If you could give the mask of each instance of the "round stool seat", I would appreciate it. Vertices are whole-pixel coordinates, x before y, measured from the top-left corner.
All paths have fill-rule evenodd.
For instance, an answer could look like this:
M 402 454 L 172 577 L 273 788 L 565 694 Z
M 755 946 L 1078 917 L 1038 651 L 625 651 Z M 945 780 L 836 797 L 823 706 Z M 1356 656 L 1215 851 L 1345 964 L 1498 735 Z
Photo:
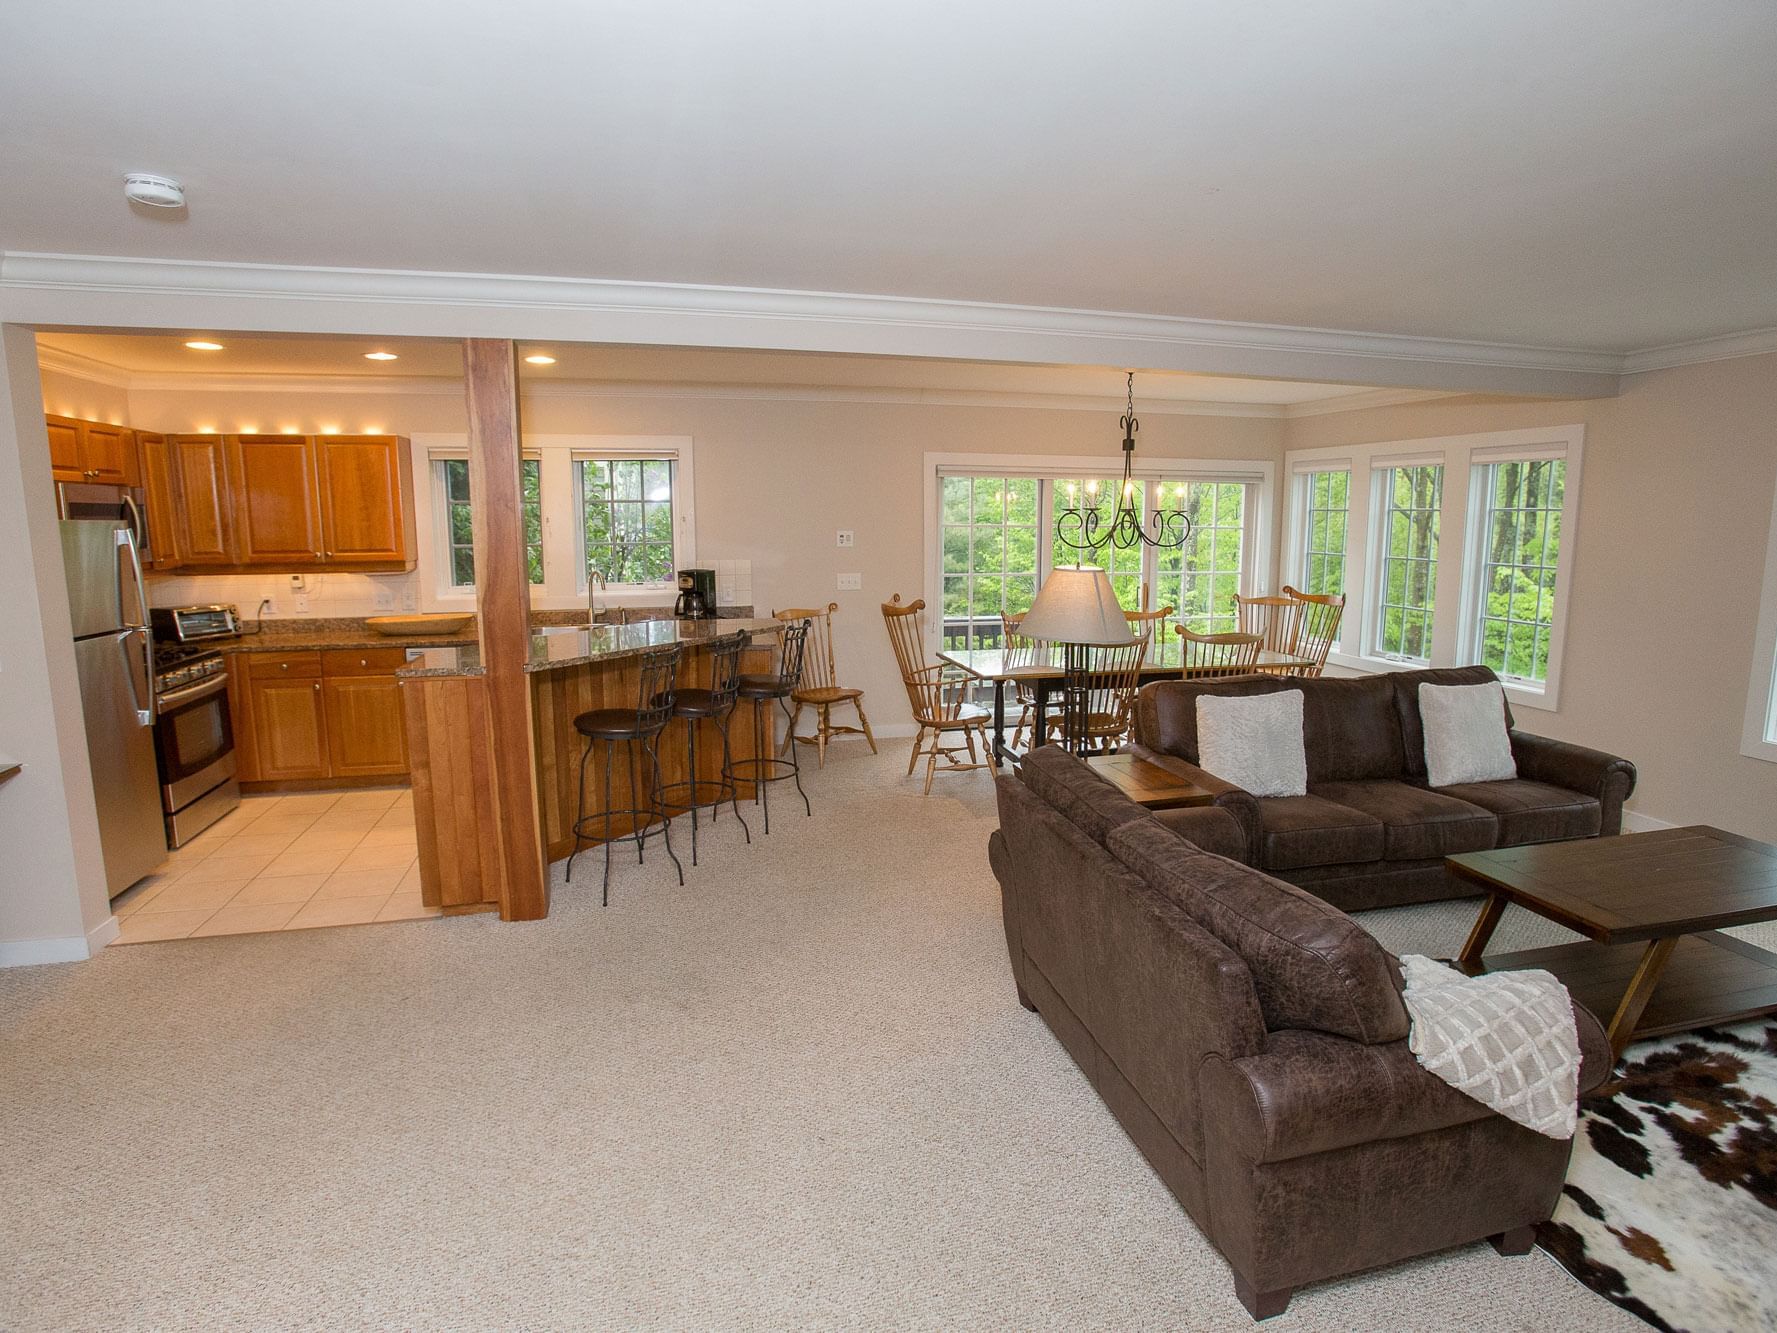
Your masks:
M 772 674 L 742 674 L 737 679 L 737 690 L 740 697 L 754 699 L 785 698 L 791 694 L 796 683 L 787 676 Z
M 700 688 L 678 689 L 675 694 L 674 715 L 681 718 L 710 718 L 717 717 L 732 709 L 732 700 L 722 702 L 714 691 Z
M 656 733 L 662 728 L 643 724 L 641 715 L 630 709 L 601 709 L 587 712 L 575 717 L 573 725 L 579 733 L 591 739 L 608 740 L 639 739 Z

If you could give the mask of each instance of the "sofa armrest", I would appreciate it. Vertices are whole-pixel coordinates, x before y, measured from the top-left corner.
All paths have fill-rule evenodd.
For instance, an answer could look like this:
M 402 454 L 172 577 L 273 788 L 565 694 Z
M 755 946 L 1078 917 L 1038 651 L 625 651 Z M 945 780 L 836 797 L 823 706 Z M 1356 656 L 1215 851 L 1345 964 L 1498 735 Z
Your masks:
M 1360 1144 L 1415 1135 L 1481 1119 L 1496 1113 L 1419 1066 L 1406 1040 L 1370 1046 L 1320 1031 L 1290 1030 L 1268 1034 L 1265 1052 L 1239 1059 L 1210 1056 L 1203 1065 L 1203 1096 L 1207 1119 L 1245 1160 L 1255 1163 L 1281 1161 Z M 1582 1057 L 1579 1094 L 1585 1096 L 1608 1076 L 1613 1062 L 1598 1019 L 1576 1003 L 1574 1010 Z
M 1126 752 L 1164 769 L 1178 777 L 1211 793 L 1214 806 L 1229 813 L 1239 825 L 1244 842 L 1244 850 L 1240 860 L 1254 865 L 1262 831 L 1259 803 L 1252 794 L 1176 756 L 1153 750 L 1139 743 L 1130 743 L 1123 748 Z
M 1601 833 L 1608 836 L 1621 832 L 1622 806 L 1634 789 L 1637 774 L 1634 764 L 1611 754 L 1513 729 L 1510 733 L 1511 748 L 1519 776 L 1595 796 L 1601 802 Z

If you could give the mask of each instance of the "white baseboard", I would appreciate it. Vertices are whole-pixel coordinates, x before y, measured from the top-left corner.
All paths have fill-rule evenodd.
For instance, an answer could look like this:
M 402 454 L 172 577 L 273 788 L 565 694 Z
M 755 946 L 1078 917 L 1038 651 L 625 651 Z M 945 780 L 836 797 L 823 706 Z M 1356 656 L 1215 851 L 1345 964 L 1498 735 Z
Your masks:
M 1622 827 L 1625 832 L 1638 833 L 1672 828 L 1678 826 L 1671 822 L 1663 820 L 1626 808 L 1622 811 Z
M 83 936 L 0 942 L 0 968 L 43 965 L 84 961 L 94 956 L 119 935 L 120 929 L 116 916 L 108 916 L 105 921 Z

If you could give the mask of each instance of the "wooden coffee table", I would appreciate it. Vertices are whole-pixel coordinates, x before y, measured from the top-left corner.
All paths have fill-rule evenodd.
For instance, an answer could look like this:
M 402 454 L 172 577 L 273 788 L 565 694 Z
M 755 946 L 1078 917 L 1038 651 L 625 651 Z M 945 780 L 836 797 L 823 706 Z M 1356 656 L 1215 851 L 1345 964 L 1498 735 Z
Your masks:
M 1777 1010 L 1777 955 L 1721 933 L 1719 928 L 1777 920 L 1777 847 L 1703 825 L 1640 834 L 1518 847 L 1449 857 L 1446 864 L 1458 876 L 1481 884 L 1489 895 L 1457 961 L 1467 974 L 1538 968 L 1553 972 L 1579 1001 L 1600 1017 L 1610 1012 L 1608 1036 L 1618 1056 L 1632 1039 L 1741 1020 Z M 1596 941 L 1482 957 L 1507 903 L 1515 903 Z
M 1116 787 L 1132 801 L 1149 809 L 1160 809 L 1207 805 L 1213 802 L 1212 794 L 1156 764 L 1129 754 L 1117 754 L 1090 756 L 1085 761 L 1093 771 Z

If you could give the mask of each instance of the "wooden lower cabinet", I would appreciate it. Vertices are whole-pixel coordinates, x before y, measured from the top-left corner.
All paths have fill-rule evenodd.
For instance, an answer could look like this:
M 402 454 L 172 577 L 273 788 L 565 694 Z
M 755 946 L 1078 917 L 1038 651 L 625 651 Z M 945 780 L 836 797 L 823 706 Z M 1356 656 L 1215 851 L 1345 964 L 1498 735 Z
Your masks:
M 401 649 L 366 649 L 233 654 L 230 661 L 231 701 L 240 715 L 235 718 L 238 775 L 242 782 L 279 783 L 331 778 L 350 779 L 405 776 L 409 770 L 400 685 L 393 671 L 406 660 Z

